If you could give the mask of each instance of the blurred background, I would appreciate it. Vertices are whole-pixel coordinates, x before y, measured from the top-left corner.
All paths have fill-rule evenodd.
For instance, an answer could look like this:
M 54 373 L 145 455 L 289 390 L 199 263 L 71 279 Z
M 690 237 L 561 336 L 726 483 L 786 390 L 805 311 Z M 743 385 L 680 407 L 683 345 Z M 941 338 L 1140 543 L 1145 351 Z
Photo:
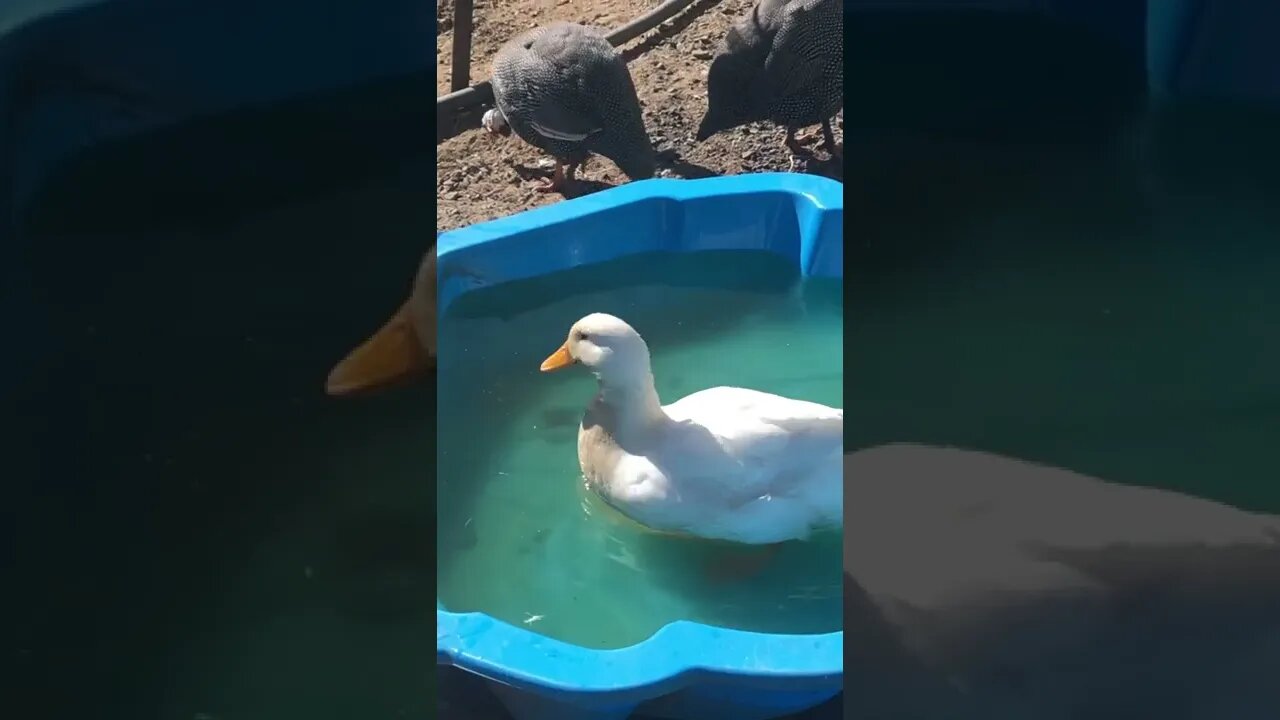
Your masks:
M 345 404 L 322 396 L 327 369 L 400 303 L 434 224 L 435 152 L 428 146 L 429 12 L 421 3 L 276 0 L 15 0 L 0 6 L 0 190 L 3 290 L 4 532 L 9 701 L 23 718 L 256 720 L 426 717 L 432 699 L 434 402 L 431 387 Z M 851 401 L 857 445 L 906 440 L 977 445 L 1114 479 L 1190 489 L 1256 508 L 1280 509 L 1267 442 L 1280 421 L 1275 288 L 1280 92 L 1271 34 L 1280 10 L 1248 0 L 848 1 L 846 125 Z M 453 677 L 442 690 L 444 707 L 469 720 L 503 717 L 471 680 Z M 405 465 L 420 456 L 422 474 L 387 471 Z M 987 341 L 963 340 L 986 321 Z M 835 717 L 838 700 L 812 716 Z

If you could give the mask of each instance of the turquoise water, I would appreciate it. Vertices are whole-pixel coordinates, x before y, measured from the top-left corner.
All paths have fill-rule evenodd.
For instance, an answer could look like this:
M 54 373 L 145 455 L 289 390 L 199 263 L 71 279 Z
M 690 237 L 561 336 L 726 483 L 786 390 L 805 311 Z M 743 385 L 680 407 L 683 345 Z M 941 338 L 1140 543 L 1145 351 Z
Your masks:
M 664 403 L 715 385 L 743 386 L 840 407 L 843 393 L 842 283 L 828 280 L 800 281 L 790 260 L 759 252 L 717 252 L 683 256 L 666 254 L 636 257 L 466 294 L 447 310 L 440 327 L 437 590 L 441 603 L 453 611 L 479 611 L 539 633 L 592 648 L 622 647 L 641 641 L 676 619 L 765 632 L 820 633 L 841 628 L 840 549 L 838 532 L 786 545 L 771 559 L 758 549 L 658 535 L 640 527 L 608 508 L 582 487 L 576 452 L 577 421 L 595 389 L 595 379 L 580 367 L 544 375 L 537 366 L 562 343 L 572 322 L 591 312 L 608 312 L 627 320 L 644 336 L 651 349 L 656 383 Z

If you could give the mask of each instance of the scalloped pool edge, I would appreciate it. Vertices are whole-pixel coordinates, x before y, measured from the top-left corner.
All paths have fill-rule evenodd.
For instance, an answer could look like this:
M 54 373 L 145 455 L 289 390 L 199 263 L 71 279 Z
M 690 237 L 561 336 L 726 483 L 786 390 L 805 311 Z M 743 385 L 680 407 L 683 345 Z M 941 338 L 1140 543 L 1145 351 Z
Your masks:
M 740 247 L 793 255 L 804 275 L 843 277 L 843 184 L 823 178 L 794 174 L 768 173 L 693 180 L 646 180 L 441 234 L 437 239 L 441 312 L 458 296 L 473 288 L 648 251 L 691 251 Z M 437 606 L 437 663 L 470 671 L 515 691 L 536 694 L 513 704 L 529 711 L 516 713 L 523 718 L 624 718 L 639 705 L 692 687 L 708 676 L 750 695 L 744 684 L 771 696 L 778 715 L 818 704 L 841 691 L 843 675 L 843 632 L 814 635 L 767 634 L 715 627 L 687 621 L 672 622 L 641 643 L 615 650 L 589 649 L 549 638 L 478 613 L 454 613 Z M 794 217 L 760 217 L 762 230 L 740 241 L 715 233 L 717 209 L 742 208 L 745 201 L 765 215 L 794 212 Z M 612 232 L 607 242 L 572 227 L 606 215 L 642 212 L 650 219 L 649 225 L 596 225 L 588 230 Z M 777 222 L 793 222 L 798 242 L 777 248 L 768 237 Z M 550 253 L 512 253 L 512 243 L 539 245 Z M 690 229 L 689 208 L 699 209 L 698 218 L 711 218 L 709 226 Z M 731 223 L 753 225 L 745 216 L 719 213 Z M 554 705 L 540 711 L 536 706 L 548 700 Z

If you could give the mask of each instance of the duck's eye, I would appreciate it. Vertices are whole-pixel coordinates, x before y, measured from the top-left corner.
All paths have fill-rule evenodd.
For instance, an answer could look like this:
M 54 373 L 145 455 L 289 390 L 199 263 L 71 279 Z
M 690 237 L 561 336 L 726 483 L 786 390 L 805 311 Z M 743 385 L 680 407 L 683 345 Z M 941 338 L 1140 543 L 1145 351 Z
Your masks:
M 591 336 L 587 333 L 579 333 L 578 338 L 579 341 L 589 341 Z

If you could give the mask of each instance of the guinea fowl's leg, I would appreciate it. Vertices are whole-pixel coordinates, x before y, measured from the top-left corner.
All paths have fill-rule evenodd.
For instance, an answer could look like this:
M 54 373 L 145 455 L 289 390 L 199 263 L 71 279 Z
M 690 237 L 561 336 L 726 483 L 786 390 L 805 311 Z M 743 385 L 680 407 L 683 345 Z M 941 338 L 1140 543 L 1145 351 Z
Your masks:
M 787 127 L 784 139 L 784 146 L 790 151 L 793 156 L 800 155 L 804 155 L 807 151 L 796 138 L 796 128 L 791 127 Z
M 784 141 L 784 145 L 788 150 L 790 154 L 790 166 L 789 170 L 792 172 L 804 172 L 806 168 L 806 161 L 811 157 L 811 153 L 800 145 L 795 136 L 796 129 L 792 127 L 787 127 Z
M 534 189 L 538 192 L 546 193 L 559 191 L 563 192 L 567 186 L 565 171 L 564 165 L 556 158 L 555 165 L 555 169 L 551 178 L 544 178 L 543 183 Z
M 710 581 L 717 584 L 745 581 L 761 573 L 776 557 L 782 547 L 782 543 L 750 547 L 745 551 L 716 553 L 706 562 L 705 573 Z
M 821 124 L 823 143 L 820 147 L 828 152 L 833 160 L 842 160 L 843 152 L 842 144 L 838 144 L 835 139 L 829 120 L 824 119 Z

